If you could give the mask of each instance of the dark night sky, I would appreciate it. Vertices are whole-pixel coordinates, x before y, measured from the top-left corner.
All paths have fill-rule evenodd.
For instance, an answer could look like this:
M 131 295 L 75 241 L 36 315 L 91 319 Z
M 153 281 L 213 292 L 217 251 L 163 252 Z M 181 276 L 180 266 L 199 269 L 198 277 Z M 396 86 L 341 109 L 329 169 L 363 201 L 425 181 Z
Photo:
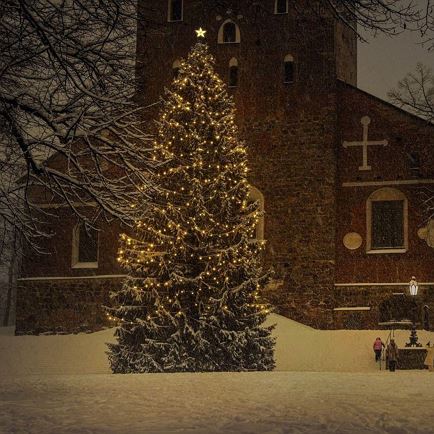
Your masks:
M 434 70 L 434 49 L 430 52 L 420 44 L 421 40 L 417 33 L 407 32 L 392 38 L 382 35 L 375 38 L 370 38 L 369 43 L 359 43 L 358 52 L 358 87 L 383 99 L 387 99 L 387 92 L 392 88 L 396 86 L 397 82 L 401 79 L 408 73 L 414 71 L 417 63 L 421 62 L 430 67 Z

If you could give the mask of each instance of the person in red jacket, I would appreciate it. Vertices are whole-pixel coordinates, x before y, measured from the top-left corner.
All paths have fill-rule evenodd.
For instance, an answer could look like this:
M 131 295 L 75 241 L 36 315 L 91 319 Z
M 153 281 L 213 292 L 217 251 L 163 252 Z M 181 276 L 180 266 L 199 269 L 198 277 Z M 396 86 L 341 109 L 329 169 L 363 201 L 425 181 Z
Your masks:
M 373 348 L 375 355 L 375 360 L 376 362 L 380 360 L 381 358 L 382 348 L 386 347 L 385 346 L 380 337 L 377 337 L 375 341 L 374 340 Z

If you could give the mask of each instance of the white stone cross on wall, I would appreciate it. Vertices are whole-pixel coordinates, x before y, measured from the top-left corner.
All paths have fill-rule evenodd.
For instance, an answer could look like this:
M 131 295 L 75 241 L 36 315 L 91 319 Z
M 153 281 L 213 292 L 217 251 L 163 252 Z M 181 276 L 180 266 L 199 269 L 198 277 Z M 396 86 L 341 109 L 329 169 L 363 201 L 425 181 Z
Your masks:
M 362 146 L 363 158 L 363 162 L 362 166 L 358 166 L 360 171 L 367 171 L 371 170 L 371 166 L 368 165 L 368 146 L 388 146 L 388 140 L 374 141 L 368 141 L 368 134 L 369 126 L 372 120 L 367 116 L 361 117 L 361 123 L 363 126 L 363 141 L 354 141 L 350 142 L 344 141 L 342 146 L 345 148 L 351 147 Z

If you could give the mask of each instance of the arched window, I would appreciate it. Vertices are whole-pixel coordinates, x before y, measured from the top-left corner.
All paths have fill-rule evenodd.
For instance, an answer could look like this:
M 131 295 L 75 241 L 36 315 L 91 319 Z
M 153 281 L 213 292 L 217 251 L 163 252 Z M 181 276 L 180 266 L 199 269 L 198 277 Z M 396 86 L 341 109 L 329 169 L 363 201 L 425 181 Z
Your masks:
M 218 44 L 235 43 L 240 43 L 240 31 L 238 25 L 231 20 L 229 19 L 223 22 L 219 30 L 218 35 Z
M 285 56 L 284 61 L 284 83 L 293 83 L 295 80 L 295 68 L 294 59 L 292 55 L 289 54 Z
M 173 78 L 177 78 L 180 70 L 180 66 L 181 66 L 180 62 L 177 58 L 173 63 L 172 67 L 173 73 Z
M 275 0 L 275 14 L 284 14 L 288 13 L 288 0 Z
M 258 203 L 258 210 L 260 214 L 256 227 L 255 234 L 255 239 L 260 241 L 264 240 L 264 208 L 265 210 L 264 204 L 265 204 L 263 195 L 255 186 L 249 186 L 249 203 L 256 202 Z
M 169 1 L 168 6 L 168 21 L 171 22 L 182 21 L 183 19 L 183 0 L 167 0 Z
M 237 87 L 238 83 L 238 62 L 236 58 L 232 58 L 229 63 L 229 87 Z
M 90 228 L 86 228 L 84 224 L 78 224 L 73 228 L 72 241 L 72 268 L 98 268 L 98 232 L 94 229 Z
M 367 227 L 367 253 L 405 253 L 408 249 L 408 202 L 406 197 L 401 191 L 391 188 L 383 188 L 376 191 L 370 195 L 367 201 L 366 211 Z

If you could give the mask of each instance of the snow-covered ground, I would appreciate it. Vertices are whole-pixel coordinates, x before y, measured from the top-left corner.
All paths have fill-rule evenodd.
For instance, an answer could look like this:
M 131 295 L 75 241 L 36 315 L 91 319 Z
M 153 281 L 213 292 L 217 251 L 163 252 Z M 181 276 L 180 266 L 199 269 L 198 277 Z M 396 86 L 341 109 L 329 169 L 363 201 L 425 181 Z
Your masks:
M 277 338 L 276 353 L 277 371 L 316 371 L 339 372 L 374 372 L 380 368 L 374 363 L 372 345 L 375 338 L 379 335 L 385 341 L 389 332 L 368 330 L 361 331 L 351 330 L 340 330 L 332 331 L 316 330 L 278 315 L 270 315 L 268 323 L 277 325 L 274 333 Z M 0 376 L 9 375 L 97 374 L 110 373 L 106 353 L 106 342 L 114 341 L 112 329 L 90 334 L 47 336 L 13 336 L 13 328 L 0 329 Z M 409 336 L 409 330 L 400 330 L 395 332 L 395 338 L 399 346 L 404 346 Z M 429 341 L 434 344 L 434 333 L 421 331 L 419 334 L 420 342 L 424 345 Z
M 0 329 L 0 433 L 211 433 L 373 433 L 434 433 L 434 374 L 427 371 L 380 371 L 373 361 L 372 343 L 376 336 L 387 337 L 387 331 L 317 331 L 273 314 L 269 321 L 276 323 L 277 346 L 276 351 L 277 371 L 264 373 L 110 375 L 105 354 L 105 342 L 112 340 L 113 329 L 86 335 L 13 337 L 13 329 Z M 409 331 L 398 331 L 395 335 L 399 345 L 403 345 L 409 336 Z M 420 340 L 424 344 L 429 340 L 434 343 L 434 333 L 420 332 Z
M 393 373 L 325 373 L 289 372 L 226 374 L 83 375 L 71 376 L 35 376 L 1 380 L 0 392 L 0 432 L 57 434 L 62 433 L 181 433 L 185 434 L 244 433 L 357 433 L 434 433 L 434 375 L 427 372 L 400 372 Z

